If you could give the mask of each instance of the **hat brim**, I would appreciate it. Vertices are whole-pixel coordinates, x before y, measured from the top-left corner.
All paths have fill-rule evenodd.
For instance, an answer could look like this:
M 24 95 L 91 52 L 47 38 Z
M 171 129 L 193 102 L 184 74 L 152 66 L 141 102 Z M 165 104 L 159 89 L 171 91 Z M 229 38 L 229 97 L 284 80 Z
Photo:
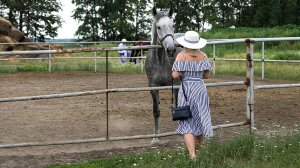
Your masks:
M 207 40 L 206 40 L 202 38 L 200 38 L 200 39 L 197 43 L 193 43 L 189 42 L 184 39 L 184 36 L 182 36 L 176 39 L 176 40 L 178 43 L 184 47 L 191 49 L 200 49 L 204 47 L 207 43 Z

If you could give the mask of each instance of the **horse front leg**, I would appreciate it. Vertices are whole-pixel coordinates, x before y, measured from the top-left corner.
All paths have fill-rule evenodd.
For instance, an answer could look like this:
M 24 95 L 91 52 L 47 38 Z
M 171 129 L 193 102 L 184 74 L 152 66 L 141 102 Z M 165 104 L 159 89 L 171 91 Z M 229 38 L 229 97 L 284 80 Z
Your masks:
M 153 109 L 154 125 L 154 132 L 155 134 L 159 134 L 160 133 L 159 126 L 160 109 L 159 106 L 159 91 L 157 90 L 154 90 L 150 91 L 150 92 L 152 96 L 153 104 Z M 159 142 L 158 138 L 153 138 L 152 143 L 151 141 L 152 146 L 154 144 L 160 143 Z

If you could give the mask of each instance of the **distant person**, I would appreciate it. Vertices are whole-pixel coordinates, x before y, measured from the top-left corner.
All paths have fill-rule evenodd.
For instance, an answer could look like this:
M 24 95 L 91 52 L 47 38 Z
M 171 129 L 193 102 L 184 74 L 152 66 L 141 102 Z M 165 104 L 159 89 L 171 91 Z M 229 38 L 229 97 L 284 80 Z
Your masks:
M 120 55 L 120 62 L 123 63 L 127 62 L 127 57 L 130 57 L 131 53 L 131 51 L 129 50 L 125 50 L 125 49 L 123 50 L 119 50 L 118 52 Z M 126 47 L 125 41 L 126 42 L 127 40 L 126 39 L 122 39 L 122 42 L 118 45 L 118 49 L 122 49 Z
M 134 50 L 132 50 L 130 62 L 134 63 L 135 65 L 137 62 L 137 57 L 142 56 L 142 55 L 145 56 L 145 51 L 148 51 L 148 49 L 142 49 L 144 50 L 138 49 Z M 141 35 L 139 35 L 139 37 L 137 41 L 137 42 L 134 43 L 133 46 L 137 46 L 150 45 L 150 42 L 143 41 L 146 39 Z M 142 53 L 140 52 L 143 51 Z
M 181 84 L 178 95 L 178 107 L 189 105 L 193 117 L 186 120 L 179 121 L 179 125 L 176 133 L 182 134 L 189 153 L 191 159 L 196 159 L 196 148 L 201 146 L 204 142 L 205 138 L 213 135 L 213 132 L 211 118 L 209 102 L 207 89 L 203 79 L 207 79 L 209 75 L 209 71 L 213 68 L 209 62 L 205 53 L 200 50 L 202 48 L 206 45 L 207 41 L 200 37 L 198 33 L 194 31 L 187 31 L 184 36 L 180 37 L 176 39 L 179 44 L 183 46 L 183 51 L 178 54 L 172 68 L 172 78 L 177 79 L 182 78 L 183 85 Z M 184 96 L 182 87 L 184 87 L 185 93 L 187 97 L 186 100 Z

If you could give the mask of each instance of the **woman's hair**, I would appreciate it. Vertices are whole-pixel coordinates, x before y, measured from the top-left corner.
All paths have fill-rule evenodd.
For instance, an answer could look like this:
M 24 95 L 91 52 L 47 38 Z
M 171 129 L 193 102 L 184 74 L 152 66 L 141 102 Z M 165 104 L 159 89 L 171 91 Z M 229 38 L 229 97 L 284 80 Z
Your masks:
M 199 49 L 193 49 L 185 48 L 185 52 L 189 52 L 191 57 L 193 57 L 197 56 L 197 51 L 199 51 Z

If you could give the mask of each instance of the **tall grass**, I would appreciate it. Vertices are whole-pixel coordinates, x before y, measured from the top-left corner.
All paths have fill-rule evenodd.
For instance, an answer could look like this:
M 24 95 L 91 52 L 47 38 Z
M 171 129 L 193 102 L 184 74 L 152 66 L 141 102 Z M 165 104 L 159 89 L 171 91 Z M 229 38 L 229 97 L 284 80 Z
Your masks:
M 51 72 L 64 72 L 85 71 L 94 72 L 95 70 L 95 65 L 94 60 L 90 59 L 91 60 L 63 60 L 59 59 L 61 60 L 55 60 L 55 61 L 51 63 Z M 0 61 L 0 73 L 7 73 L 28 72 L 48 72 L 49 68 L 48 61 L 43 61 L 39 62 L 35 61 L 24 61 L 26 62 L 12 63 L 1 63 Z M 143 73 L 144 71 L 144 67 L 141 67 L 141 64 L 128 64 L 130 63 L 123 64 L 119 63 L 115 60 L 116 61 L 113 60 L 108 62 L 108 71 L 110 72 L 125 73 Z M 106 72 L 106 61 L 104 60 L 97 60 L 96 63 L 96 71 L 99 72 Z
M 300 26 L 298 25 L 284 25 L 286 26 L 281 26 L 270 28 L 256 28 L 244 27 L 240 27 L 233 29 L 229 28 L 217 29 L 212 29 L 206 32 L 202 32 L 201 34 L 204 38 L 209 39 L 222 39 L 243 38 L 257 38 L 278 37 L 299 37 L 300 35 Z
M 268 79 L 288 80 L 299 81 L 300 81 L 300 68 L 299 63 L 289 63 L 269 62 L 265 62 L 264 73 L 264 77 Z M 216 61 L 216 75 L 219 76 L 245 76 L 246 74 L 246 63 L 244 62 L 240 62 L 220 61 Z M 261 62 L 254 62 L 254 76 L 258 78 L 262 77 L 262 67 Z
M 227 167 L 242 168 L 240 167 L 249 168 L 272 168 L 276 167 L 285 168 L 296 168 L 300 167 L 300 136 L 299 131 L 286 136 L 277 135 L 270 137 L 258 138 L 252 135 L 244 135 L 233 138 L 233 139 L 222 142 L 217 138 L 213 138 L 207 143 L 205 147 L 198 151 L 198 157 L 195 161 L 191 161 L 185 148 L 179 147 L 172 150 L 153 150 L 146 153 L 130 155 L 119 156 L 92 161 L 61 165 L 52 165 L 47 168 L 104 168 L 120 167 L 124 168 L 135 167 L 151 168 L 156 167 L 160 168 L 171 167 L 179 167 L 198 168 L 202 167 L 211 168 L 223 168 Z

